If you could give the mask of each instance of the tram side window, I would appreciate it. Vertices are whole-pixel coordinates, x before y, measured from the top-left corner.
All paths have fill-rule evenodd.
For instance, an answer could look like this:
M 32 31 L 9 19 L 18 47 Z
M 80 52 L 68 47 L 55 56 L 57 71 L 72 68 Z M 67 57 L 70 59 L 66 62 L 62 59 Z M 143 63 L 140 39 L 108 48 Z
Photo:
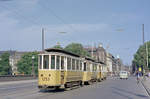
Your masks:
M 61 69 L 64 69 L 64 56 L 61 56 Z
M 80 60 L 80 70 L 82 70 L 82 62 Z
M 51 69 L 55 69 L 55 55 L 51 55 Z
M 60 65 L 60 56 L 57 56 L 56 63 L 56 69 L 59 69 Z
M 67 70 L 70 70 L 71 68 L 71 58 L 67 57 Z
M 49 69 L 49 55 L 44 55 L 43 64 L 43 69 Z
M 97 65 L 95 65 L 95 71 L 97 71 Z
M 76 60 L 76 70 L 79 70 L 79 60 Z
M 87 63 L 87 71 L 90 71 L 90 63 Z
M 72 59 L 72 70 L 75 70 L 75 59 Z
M 86 71 L 86 63 L 84 63 L 84 69 L 82 70 Z
M 39 69 L 42 69 L 42 56 L 40 54 L 39 59 Z

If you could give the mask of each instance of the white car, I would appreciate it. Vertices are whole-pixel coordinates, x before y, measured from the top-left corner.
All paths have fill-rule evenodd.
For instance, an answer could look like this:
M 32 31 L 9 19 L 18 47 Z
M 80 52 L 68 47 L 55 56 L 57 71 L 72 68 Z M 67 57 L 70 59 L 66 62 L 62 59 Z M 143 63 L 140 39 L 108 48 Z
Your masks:
M 120 79 L 128 79 L 128 72 L 126 71 L 120 71 L 119 75 L 120 77 Z

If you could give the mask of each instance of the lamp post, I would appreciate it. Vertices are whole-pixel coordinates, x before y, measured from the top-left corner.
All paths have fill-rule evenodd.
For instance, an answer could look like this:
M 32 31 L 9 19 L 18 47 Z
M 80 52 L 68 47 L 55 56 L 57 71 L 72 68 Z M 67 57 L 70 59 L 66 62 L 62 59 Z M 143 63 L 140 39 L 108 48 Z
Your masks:
M 148 60 L 148 47 L 147 43 L 149 42 L 146 42 L 146 52 L 147 62 L 146 62 L 147 64 L 147 68 L 149 68 L 148 63 L 149 63 Z
M 35 56 L 33 54 L 32 59 L 32 74 L 35 78 L 35 73 L 34 66 L 34 62 Z

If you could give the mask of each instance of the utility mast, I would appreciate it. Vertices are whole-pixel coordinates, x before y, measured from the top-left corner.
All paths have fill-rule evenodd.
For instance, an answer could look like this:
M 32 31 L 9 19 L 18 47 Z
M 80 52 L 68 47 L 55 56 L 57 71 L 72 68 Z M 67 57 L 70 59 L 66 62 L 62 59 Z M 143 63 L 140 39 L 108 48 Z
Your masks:
M 42 28 L 42 50 L 44 53 L 44 28 Z
M 144 34 L 144 24 L 142 24 L 143 30 L 143 46 L 145 41 Z

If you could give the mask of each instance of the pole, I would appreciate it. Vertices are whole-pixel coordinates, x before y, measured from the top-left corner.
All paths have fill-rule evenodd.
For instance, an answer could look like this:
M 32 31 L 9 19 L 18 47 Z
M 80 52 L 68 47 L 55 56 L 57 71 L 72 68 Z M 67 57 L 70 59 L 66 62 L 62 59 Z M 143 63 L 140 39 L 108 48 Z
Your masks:
M 35 73 L 34 66 L 34 56 L 32 56 L 32 76 L 35 77 Z
M 44 51 L 44 28 L 42 28 L 42 51 Z
M 145 41 L 144 38 L 144 24 L 142 24 L 143 28 L 143 46 Z
M 146 44 L 146 49 L 147 61 L 147 69 L 148 67 L 148 52 L 147 41 Z

